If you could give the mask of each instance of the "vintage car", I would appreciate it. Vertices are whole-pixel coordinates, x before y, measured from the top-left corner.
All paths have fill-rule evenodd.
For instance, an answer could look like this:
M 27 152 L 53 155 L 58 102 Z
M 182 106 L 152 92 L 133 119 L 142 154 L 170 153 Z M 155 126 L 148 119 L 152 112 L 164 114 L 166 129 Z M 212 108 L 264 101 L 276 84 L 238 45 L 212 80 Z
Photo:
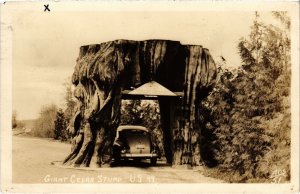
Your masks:
M 125 160 L 129 159 L 133 159 L 138 161 L 144 159 L 150 159 L 152 165 L 155 165 L 157 161 L 157 158 L 160 158 L 160 153 L 157 145 L 154 144 L 154 141 L 152 141 L 151 134 L 147 128 L 142 126 L 138 126 L 124 125 L 117 128 L 116 136 L 113 145 L 113 154 L 115 161 Z

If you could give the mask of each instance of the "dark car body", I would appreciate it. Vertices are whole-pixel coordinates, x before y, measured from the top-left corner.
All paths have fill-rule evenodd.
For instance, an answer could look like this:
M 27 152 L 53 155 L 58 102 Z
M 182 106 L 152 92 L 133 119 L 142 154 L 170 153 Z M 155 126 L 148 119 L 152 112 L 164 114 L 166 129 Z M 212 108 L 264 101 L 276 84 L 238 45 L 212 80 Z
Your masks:
M 116 137 L 114 141 L 113 148 L 114 157 L 116 161 L 123 159 L 129 159 L 129 158 L 137 160 L 146 159 L 150 159 L 152 164 L 156 164 L 157 158 L 161 157 L 160 156 L 159 151 L 156 146 L 153 142 L 151 138 L 151 134 L 147 128 L 142 126 L 124 125 L 125 126 L 120 126 L 117 128 Z

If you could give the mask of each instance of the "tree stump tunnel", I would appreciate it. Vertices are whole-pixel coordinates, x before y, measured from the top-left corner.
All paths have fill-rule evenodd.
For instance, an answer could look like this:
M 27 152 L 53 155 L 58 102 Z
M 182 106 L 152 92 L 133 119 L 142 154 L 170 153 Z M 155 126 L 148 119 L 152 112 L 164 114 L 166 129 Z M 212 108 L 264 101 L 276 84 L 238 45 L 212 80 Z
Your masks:
M 112 160 L 112 146 L 120 119 L 120 114 L 122 91 L 134 88 L 151 81 L 155 81 L 174 92 L 183 92 L 182 97 L 158 97 L 160 109 L 164 146 L 167 162 L 173 165 L 181 165 L 186 164 L 194 166 L 200 165 L 201 161 L 200 152 L 200 142 L 201 130 L 199 125 L 201 113 L 200 103 L 211 91 L 216 78 L 216 66 L 208 50 L 199 45 L 182 45 L 179 41 L 159 40 L 133 41 L 128 40 L 117 40 L 98 44 L 81 47 L 71 82 L 75 85 L 74 95 L 77 100 L 76 112 L 70 122 L 68 128 L 73 137 L 71 152 L 63 161 L 64 165 L 99 167 L 110 164 Z

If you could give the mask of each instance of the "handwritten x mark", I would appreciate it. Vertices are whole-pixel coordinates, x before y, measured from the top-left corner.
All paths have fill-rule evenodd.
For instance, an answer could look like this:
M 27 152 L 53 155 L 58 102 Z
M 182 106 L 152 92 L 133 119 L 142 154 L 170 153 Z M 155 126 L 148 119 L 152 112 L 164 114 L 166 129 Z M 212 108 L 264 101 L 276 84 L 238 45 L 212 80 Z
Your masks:
M 44 5 L 45 8 L 44 11 L 45 13 L 46 11 L 50 12 L 49 5 L 50 4 Z

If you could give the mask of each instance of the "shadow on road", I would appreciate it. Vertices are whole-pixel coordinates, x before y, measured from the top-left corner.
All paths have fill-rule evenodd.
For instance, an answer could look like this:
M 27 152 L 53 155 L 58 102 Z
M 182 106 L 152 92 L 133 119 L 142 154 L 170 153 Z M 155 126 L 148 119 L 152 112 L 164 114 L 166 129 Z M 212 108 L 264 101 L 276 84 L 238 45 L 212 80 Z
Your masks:
M 167 167 L 172 165 L 165 162 L 167 161 L 162 160 L 158 160 L 156 165 L 152 165 L 149 160 L 122 160 L 120 161 L 113 161 L 111 165 L 111 167 L 136 167 L 141 168 L 158 167 Z

